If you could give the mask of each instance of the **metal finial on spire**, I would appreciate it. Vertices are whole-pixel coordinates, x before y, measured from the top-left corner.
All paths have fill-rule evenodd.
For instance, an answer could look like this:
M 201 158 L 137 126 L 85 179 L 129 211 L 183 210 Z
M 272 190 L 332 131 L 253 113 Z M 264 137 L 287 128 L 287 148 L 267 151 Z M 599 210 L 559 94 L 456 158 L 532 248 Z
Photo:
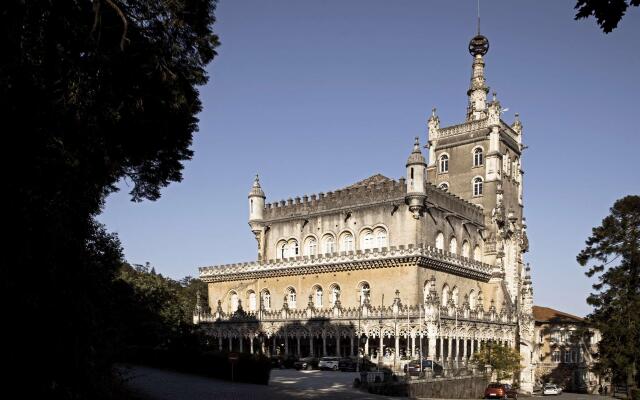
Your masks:
M 478 55 L 483 56 L 488 52 L 489 48 L 489 42 L 487 38 L 480 33 L 480 0 L 478 0 L 477 5 L 477 35 L 473 38 L 471 40 L 469 44 L 469 51 L 474 57 Z
M 477 3 L 477 35 L 480 35 L 480 0 L 478 0 Z

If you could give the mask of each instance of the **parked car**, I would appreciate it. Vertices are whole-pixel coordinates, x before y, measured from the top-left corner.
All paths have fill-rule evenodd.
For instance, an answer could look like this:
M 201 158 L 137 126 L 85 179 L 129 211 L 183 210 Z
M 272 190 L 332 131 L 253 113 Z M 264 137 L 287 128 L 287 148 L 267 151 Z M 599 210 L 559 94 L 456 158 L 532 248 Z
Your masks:
M 484 395 L 484 399 L 493 398 L 498 398 L 503 399 L 512 398 L 517 399 L 518 395 L 517 392 L 511 385 L 499 383 L 490 383 L 485 390 Z
M 439 364 L 436 363 L 431 360 L 422 360 L 422 367 L 420 360 L 414 360 L 407 363 L 404 367 L 404 372 L 410 376 L 420 376 L 423 372 L 428 375 L 435 376 L 441 376 L 443 372 L 443 367 Z
M 332 370 L 337 371 L 339 368 L 339 358 L 335 357 L 322 357 L 319 361 L 318 365 L 319 369 L 324 370 Z
M 542 393 L 542 395 L 560 395 L 562 392 L 562 388 L 556 385 L 551 383 L 548 383 L 543 386 Z
M 357 369 L 357 360 L 347 357 L 339 359 L 339 370 L 344 372 L 345 371 L 356 371 Z
M 317 369 L 318 367 L 319 360 L 314 357 L 310 356 L 308 357 L 300 358 L 300 359 L 294 362 L 294 368 L 298 370 L 306 370 Z

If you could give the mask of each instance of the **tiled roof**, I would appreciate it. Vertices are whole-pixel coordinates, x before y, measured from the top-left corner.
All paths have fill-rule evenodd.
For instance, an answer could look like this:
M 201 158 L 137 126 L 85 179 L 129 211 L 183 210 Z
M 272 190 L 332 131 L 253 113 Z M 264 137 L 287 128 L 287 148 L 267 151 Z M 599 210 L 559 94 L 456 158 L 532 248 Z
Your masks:
M 391 179 L 384 176 L 380 174 L 376 174 L 369 177 L 344 188 L 343 190 L 346 189 L 352 189 L 354 188 L 366 186 L 378 184 L 380 183 L 392 181 Z
M 580 322 L 584 321 L 584 318 L 563 312 L 547 307 L 533 306 L 533 314 L 535 321 L 540 322 Z

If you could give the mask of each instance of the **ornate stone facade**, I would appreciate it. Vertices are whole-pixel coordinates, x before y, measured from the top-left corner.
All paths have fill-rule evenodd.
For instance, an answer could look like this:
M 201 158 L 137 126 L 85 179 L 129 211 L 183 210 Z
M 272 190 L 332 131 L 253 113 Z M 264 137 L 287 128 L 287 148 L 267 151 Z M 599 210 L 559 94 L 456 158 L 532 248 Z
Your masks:
M 470 45 L 473 61 L 466 122 L 442 128 L 435 109 L 427 122 L 429 159 L 425 160 L 417 137 L 406 163 L 406 177 L 395 181 L 378 174 L 337 191 L 292 198 L 268 204 L 257 177 L 249 195 L 249 224 L 257 242 L 257 261 L 253 262 L 200 268 L 200 278 L 207 283 L 211 314 L 205 314 L 199 304 L 193 319 L 217 339 L 221 349 L 299 355 L 366 355 L 374 361 L 399 366 L 408 359 L 423 356 L 451 364 L 467 363 L 482 341 L 495 341 L 520 349 L 524 359 L 520 382 L 522 390 L 531 392 L 534 375 L 531 363 L 533 329 L 531 280 L 523 264 L 523 255 L 528 249 L 522 197 L 522 125 L 518 119 L 512 126 L 499 119 L 502 112 L 498 99 L 487 101 L 483 57 L 488 50 L 488 39 L 476 36 Z

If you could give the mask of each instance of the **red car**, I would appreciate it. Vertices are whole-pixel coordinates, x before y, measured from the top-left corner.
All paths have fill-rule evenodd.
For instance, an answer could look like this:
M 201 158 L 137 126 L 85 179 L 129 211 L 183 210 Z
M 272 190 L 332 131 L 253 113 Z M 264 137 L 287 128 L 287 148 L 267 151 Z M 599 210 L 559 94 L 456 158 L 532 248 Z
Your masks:
M 508 384 L 494 383 L 490 383 L 485 390 L 484 395 L 484 399 L 505 399 L 510 398 L 517 399 L 518 395 L 516 390 L 512 388 L 512 386 Z

